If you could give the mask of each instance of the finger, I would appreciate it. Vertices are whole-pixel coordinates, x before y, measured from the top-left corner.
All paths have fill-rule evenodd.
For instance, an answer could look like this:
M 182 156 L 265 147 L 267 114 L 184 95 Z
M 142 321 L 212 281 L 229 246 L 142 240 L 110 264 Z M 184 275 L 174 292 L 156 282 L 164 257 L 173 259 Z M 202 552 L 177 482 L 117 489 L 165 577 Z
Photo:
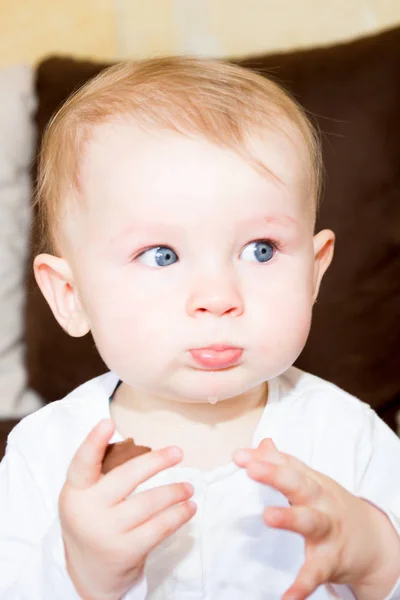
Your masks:
M 287 462 L 289 462 L 299 470 L 308 469 L 310 468 L 307 465 L 295 456 L 288 454 L 279 451 L 271 438 L 264 438 L 261 442 L 255 452 L 254 458 L 257 460 L 264 460 L 268 462 L 272 462 L 274 464 L 281 464 Z
M 188 522 L 196 513 L 197 507 L 193 501 L 188 501 L 171 507 L 159 513 L 142 525 L 132 530 L 128 536 L 127 542 L 129 547 L 135 549 L 135 559 L 143 559 L 158 545 Z
M 257 455 L 261 456 L 261 459 L 265 458 L 267 460 L 272 457 L 279 459 L 281 455 L 272 439 L 273 438 L 264 438 L 261 442 L 256 450 Z
M 233 456 L 233 459 L 235 463 L 242 467 L 246 467 L 251 460 L 271 462 L 274 464 L 280 464 L 285 462 L 285 455 L 279 452 L 271 438 L 265 438 L 256 449 L 241 449 L 235 452 Z
M 328 535 L 332 528 L 330 519 L 326 514 L 312 508 L 304 506 L 290 507 L 292 508 L 268 507 L 264 513 L 264 519 L 267 525 L 276 528 L 288 530 L 300 534 L 304 537 L 315 542 L 319 541 Z
M 128 531 L 143 524 L 158 513 L 166 509 L 175 504 L 186 501 L 192 497 L 194 492 L 193 486 L 187 482 L 164 485 L 142 492 L 130 497 L 126 501 L 119 504 L 113 509 L 117 525 L 120 531 Z
M 238 465 L 237 466 L 246 468 L 248 464 L 253 458 L 254 450 L 250 449 L 240 449 L 235 451 L 232 457 L 233 462 Z
M 293 585 L 287 590 L 282 599 L 283 600 L 305 600 L 321 585 L 328 581 L 328 574 L 321 568 L 315 567 L 313 564 L 312 568 L 308 563 L 305 563 L 299 573 Z
M 252 461 L 248 464 L 247 471 L 249 476 L 255 480 L 268 485 L 281 492 L 289 501 L 293 505 L 302 505 L 311 503 L 320 494 L 320 484 L 305 470 L 301 472 L 292 464 L 288 462 L 280 465 L 274 465 L 270 463 Z
M 120 465 L 105 475 L 97 484 L 97 488 L 106 504 L 110 506 L 117 504 L 126 498 L 142 483 L 163 470 L 175 465 L 182 460 L 183 454 L 181 449 L 175 446 L 153 451 L 131 459 Z
M 108 444 L 115 430 L 115 425 L 110 419 L 106 419 L 99 422 L 91 431 L 75 453 L 67 472 L 67 482 L 72 486 L 79 489 L 84 489 L 92 486 L 100 479 L 102 462 Z

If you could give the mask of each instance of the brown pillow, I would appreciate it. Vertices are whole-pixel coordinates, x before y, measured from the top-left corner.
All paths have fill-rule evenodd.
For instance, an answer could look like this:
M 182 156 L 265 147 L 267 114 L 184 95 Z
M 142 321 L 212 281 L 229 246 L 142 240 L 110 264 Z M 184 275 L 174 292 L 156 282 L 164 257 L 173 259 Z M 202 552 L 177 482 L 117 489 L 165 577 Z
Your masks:
M 28 292 L 26 306 L 26 332 L 28 380 L 47 402 L 60 399 L 81 383 L 107 370 L 96 350 L 91 335 L 78 339 L 69 337 L 56 322 L 34 279 L 32 267 L 27 274 Z M 70 94 L 103 69 L 106 65 L 55 57 L 47 59 L 38 66 L 36 77 L 36 88 L 38 105 L 36 119 L 40 139 L 46 125 L 54 113 Z M 33 222 L 32 236 L 32 261 L 39 245 L 37 222 Z M 33 179 L 36 175 L 36 164 L 33 170 Z
M 372 405 L 393 425 L 392 417 L 400 399 L 400 60 L 400 28 L 353 42 L 327 48 L 251 58 L 234 61 L 245 66 L 271 75 L 289 89 L 316 120 L 322 132 L 326 179 L 325 192 L 317 224 L 318 229 L 328 227 L 336 231 L 337 243 L 335 259 L 324 280 L 315 310 L 311 334 L 297 366 L 332 381 Z M 61 397 L 74 387 L 105 369 L 89 336 L 78 340 L 69 338 L 59 329 L 30 277 L 27 311 L 28 366 L 31 385 L 50 401 Z M 101 70 L 102 65 L 62 58 L 52 58 L 40 64 L 37 75 L 37 88 L 39 103 L 37 121 L 41 132 L 53 112 L 76 87 Z

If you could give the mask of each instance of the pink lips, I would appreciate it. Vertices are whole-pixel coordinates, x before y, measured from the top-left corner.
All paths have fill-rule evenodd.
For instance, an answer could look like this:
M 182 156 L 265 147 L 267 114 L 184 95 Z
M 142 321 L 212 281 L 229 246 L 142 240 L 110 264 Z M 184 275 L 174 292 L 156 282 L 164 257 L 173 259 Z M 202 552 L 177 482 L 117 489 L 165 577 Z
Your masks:
M 190 350 L 190 355 L 202 366 L 211 369 L 223 369 L 234 365 L 240 358 L 243 352 L 243 349 L 220 345 L 214 345 L 210 347 L 194 349 Z

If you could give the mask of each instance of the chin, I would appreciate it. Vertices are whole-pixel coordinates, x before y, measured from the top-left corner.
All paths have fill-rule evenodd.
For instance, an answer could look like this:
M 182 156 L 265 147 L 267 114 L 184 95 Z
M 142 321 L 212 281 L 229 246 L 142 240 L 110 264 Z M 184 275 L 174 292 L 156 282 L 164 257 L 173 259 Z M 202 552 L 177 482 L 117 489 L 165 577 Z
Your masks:
M 264 382 L 263 378 L 245 375 L 238 367 L 216 371 L 197 371 L 195 380 L 191 377 L 179 382 L 175 389 L 176 397 L 183 398 L 186 402 L 197 403 L 208 403 L 213 404 L 236 397 L 241 394 Z

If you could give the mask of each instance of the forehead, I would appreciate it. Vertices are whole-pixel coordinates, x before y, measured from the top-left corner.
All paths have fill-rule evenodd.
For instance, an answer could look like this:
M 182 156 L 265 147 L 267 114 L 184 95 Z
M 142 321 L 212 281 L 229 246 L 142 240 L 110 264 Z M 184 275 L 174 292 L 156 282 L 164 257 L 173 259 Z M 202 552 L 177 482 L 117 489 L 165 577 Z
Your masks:
M 145 131 L 132 123 L 122 121 L 98 126 L 86 147 L 80 173 L 80 181 L 84 210 L 92 225 L 98 219 L 106 219 L 109 230 L 121 219 L 143 219 L 153 216 L 157 221 L 165 220 L 209 218 L 211 213 L 227 218 L 227 213 L 234 204 L 237 217 L 246 216 L 252 202 L 275 208 L 274 203 L 297 217 L 306 211 L 310 203 L 309 192 L 310 173 L 305 145 L 298 132 L 290 127 L 265 131 L 249 137 L 246 145 L 250 154 L 267 167 L 268 171 L 257 169 L 246 156 L 246 149 L 243 154 L 228 148 L 224 148 L 202 138 L 192 138 L 165 130 Z

